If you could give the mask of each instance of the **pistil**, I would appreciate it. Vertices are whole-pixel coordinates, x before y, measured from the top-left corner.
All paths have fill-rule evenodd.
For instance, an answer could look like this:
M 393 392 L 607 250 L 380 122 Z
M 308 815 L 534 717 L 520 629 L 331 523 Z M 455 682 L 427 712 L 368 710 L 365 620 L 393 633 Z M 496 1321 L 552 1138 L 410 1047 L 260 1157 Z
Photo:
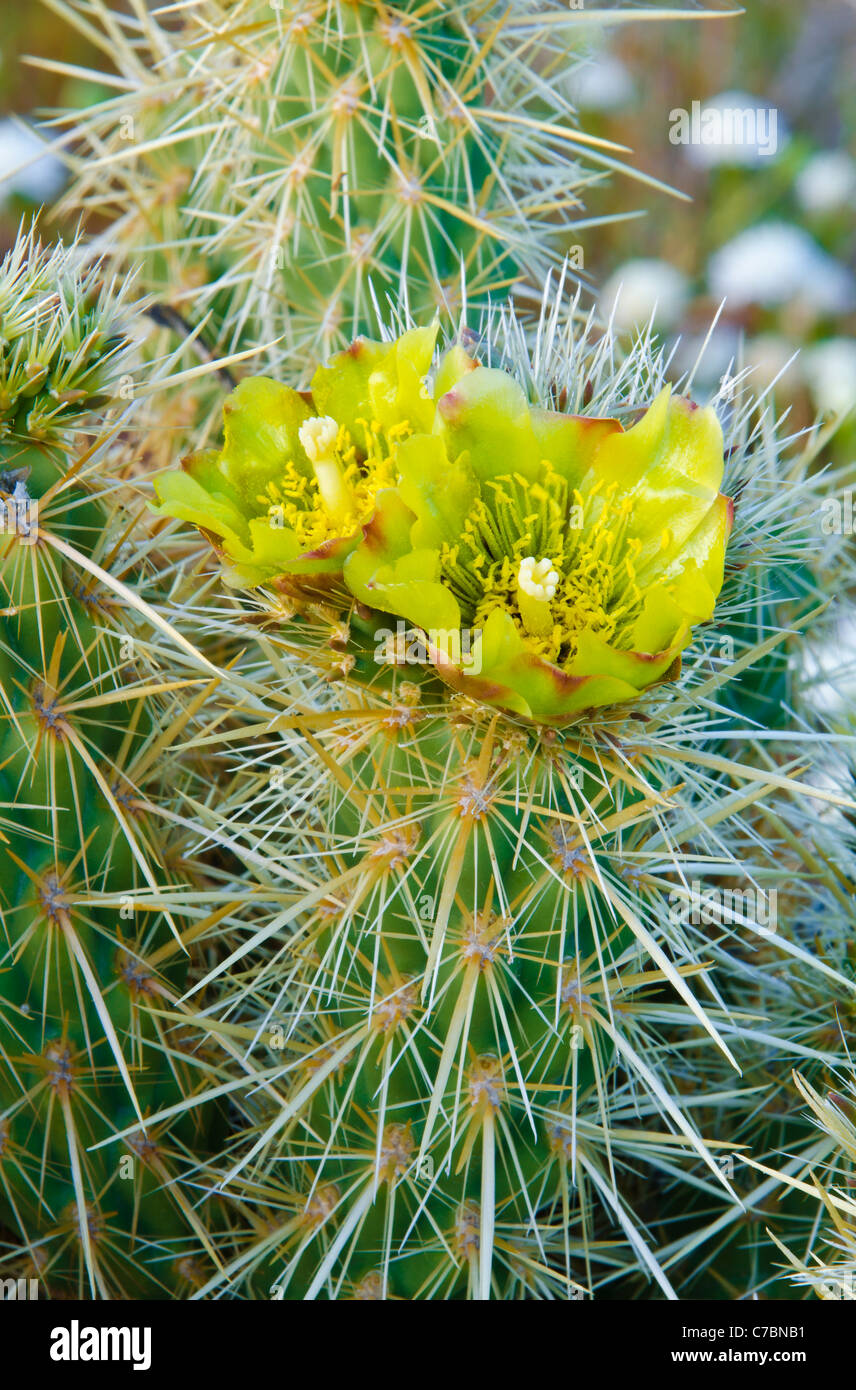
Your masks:
M 553 621 L 550 604 L 555 597 L 560 576 L 548 558 L 537 560 L 532 556 L 521 559 L 517 579 L 517 600 L 524 627 L 529 634 L 536 637 L 548 636 L 552 629 Z
M 331 416 L 309 418 L 299 428 L 299 440 L 313 468 L 323 503 L 332 521 L 336 523 L 344 523 L 355 512 L 355 500 L 345 477 L 345 471 L 337 450 L 339 427 Z

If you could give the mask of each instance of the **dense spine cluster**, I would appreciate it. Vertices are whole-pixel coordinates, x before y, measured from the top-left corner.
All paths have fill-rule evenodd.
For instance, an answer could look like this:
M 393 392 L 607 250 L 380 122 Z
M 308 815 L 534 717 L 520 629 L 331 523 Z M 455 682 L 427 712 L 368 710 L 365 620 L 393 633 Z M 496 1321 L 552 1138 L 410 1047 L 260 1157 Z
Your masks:
M 702 409 L 646 335 L 623 353 L 548 274 L 580 248 L 581 194 L 620 153 L 578 130 L 565 79 L 581 53 L 579 16 L 563 4 L 381 4 L 379 0 L 212 0 L 160 10 L 96 0 L 47 0 L 104 53 L 112 96 L 66 117 L 75 210 L 109 217 L 91 245 L 46 251 L 23 235 L 0 272 L 0 1250 L 15 1276 L 40 1278 L 50 1295 L 388 1300 L 853 1295 L 852 1125 L 847 1040 L 854 1016 L 852 785 L 840 768 L 853 733 L 845 718 L 820 726 L 800 653 L 826 628 L 825 597 L 852 587 L 852 556 L 822 535 L 820 506 L 846 479 L 817 471 L 824 433 L 789 439 L 739 373 Z M 487 677 L 475 682 L 431 635 L 445 613 L 490 630 Z M 214 449 L 220 382 L 253 356 L 265 366 L 226 402 L 226 445 Z M 120 278 L 133 268 L 162 332 L 131 361 L 146 321 Z M 201 366 L 165 349 L 164 328 L 190 337 Z M 382 336 L 318 365 L 378 319 Z
M 808 447 L 790 458 L 790 511 L 777 504 L 785 444 L 749 398 L 723 408 L 729 484 L 739 498 L 720 608 L 685 657 L 684 679 L 552 730 L 452 693 L 429 667 L 375 642 L 385 617 L 272 588 L 195 611 L 199 637 L 215 632 L 242 649 L 219 694 L 225 711 L 196 733 L 230 768 L 230 791 L 203 818 L 211 854 L 227 843 L 245 864 L 253 919 L 207 979 L 218 1014 L 246 1039 L 245 1076 L 234 1075 L 232 1096 L 242 1115 L 223 1160 L 221 1188 L 265 1214 L 260 1228 L 204 1287 L 203 1294 L 298 1298 L 576 1298 L 616 1289 L 645 1297 L 782 1288 L 772 1230 L 793 1218 L 775 1177 L 756 1170 L 806 1133 L 786 1094 L 795 1060 L 829 1067 L 840 1053 L 840 1020 L 852 1013 L 852 970 L 845 952 L 822 960 L 816 932 L 840 912 L 805 827 L 838 815 L 848 796 L 803 776 L 776 729 L 752 733 L 742 709 L 790 699 L 782 629 L 759 627 L 758 578 L 799 630 L 816 604 L 807 558 L 819 499 Z M 485 327 L 485 359 L 514 367 L 535 403 L 577 402 L 588 385 L 592 412 L 620 415 L 657 395 L 663 362 L 640 343 L 625 379 L 610 374 L 608 345 L 576 338 L 557 310 L 543 329 L 541 364 L 524 355 L 513 322 Z M 189 632 L 194 606 L 178 621 Z
M 0 268 L 0 360 L 7 415 L 0 450 L 0 964 L 0 1226 L 4 1264 L 40 1281 L 51 1296 L 161 1296 L 188 1283 L 193 1257 L 216 1258 L 205 1229 L 173 1175 L 189 1144 L 203 1157 L 214 1122 L 147 1129 L 144 1118 L 155 1107 L 192 1089 L 203 1033 L 168 1027 L 158 1012 L 177 1008 L 191 956 L 168 915 L 138 910 L 137 891 L 166 881 L 194 882 L 192 866 L 182 861 L 181 841 L 149 813 L 149 799 L 160 801 L 176 767 L 173 748 L 186 720 L 169 679 L 159 679 L 136 644 L 147 627 L 129 580 L 126 538 L 134 521 L 107 481 L 110 441 L 124 425 L 121 384 L 129 365 L 134 306 L 91 269 L 82 269 L 79 247 L 44 252 L 31 234 L 21 238 Z M 85 426 L 113 400 L 116 406 L 100 440 Z M 129 1120 L 136 1126 L 121 1148 L 98 1148 Z
M 204 319 L 204 337 L 227 349 L 268 347 L 272 363 L 289 359 L 293 375 L 366 329 L 373 319 L 372 296 L 409 302 L 414 312 L 459 305 L 463 278 L 472 298 L 502 298 L 516 285 L 532 299 L 548 269 L 566 257 L 584 272 L 584 192 L 609 170 L 635 176 L 619 148 L 580 129 L 569 93 L 569 78 L 586 52 L 580 17 L 559 0 L 538 7 L 471 0 L 388 3 L 384 0 L 205 0 L 179 10 L 123 14 L 104 1 L 59 0 L 53 7 L 95 42 L 118 69 L 114 92 L 99 104 L 65 118 L 75 138 L 68 148 L 78 174 L 69 198 L 77 211 L 109 211 L 111 223 L 98 246 L 139 271 L 146 289 L 196 324 Z M 596 24 L 599 11 L 587 8 L 586 23 Z

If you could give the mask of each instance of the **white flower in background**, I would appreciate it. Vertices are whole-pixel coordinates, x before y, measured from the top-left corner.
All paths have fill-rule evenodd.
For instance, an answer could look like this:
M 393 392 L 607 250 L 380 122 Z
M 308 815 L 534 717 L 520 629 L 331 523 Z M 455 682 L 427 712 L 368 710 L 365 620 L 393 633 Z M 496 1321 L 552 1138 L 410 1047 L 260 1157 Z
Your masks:
M 743 365 L 752 369 L 749 382 L 756 391 L 764 389 L 775 380 L 781 389 L 795 389 L 801 384 L 802 376 L 800 368 L 801 361 L 796 344 L 778 333 L 759 334 L 746 344 L 743 354 Z
M 46 143 L 33 128 L 13 118 L 0 119 L 0 208 L 15 193 L 35 203 L 48 202 L 59 193 L 65 181 L 65 169 L 62 161 L 53 154 L 46 154 Z
M 708 280 L 714 297 L 726 300 L 730 309 L 754 303 L 775 306 L 798 300 L 803 302 L 817 314 L 844 314 L 856 306 L 856 281 L 847 269 L 831 257 L 802 229 L 787 223 L 767 222 L 745 230 L 712 255 L 708 268 Z
M 653 316 L 654 323 L 660 328 L 669 329 L 675 326 L 683 314 L 689 295 L 688 278 L 679 270 L 665 261 L 654 259 L 635 259 L 622 264 L 608 280 L 601 293 L 601 310 L 608 319 L 611 315 L 618 332 L 644 327 Z
M 569 74 L 564 84 L 565 93 L 575 106 L 591 111 L 614 111 L 628 105 L 635 95 L 635 86 L 630 73 L 623 63 L 611 53 L 601 53 L 582 63 Z
M 690 113 L 690 127 L 697 126 L 700 139 L 691 138 L 686 149 L 687 158 L 698 167 L 708 168 L 720 165 L 741 165 L 751 167 L 771 163 L 787 144 L 789 136 L 783 117 L 777 108 L 748 93 L 740 91 L 725 91 L 702 102 L 692 103 L 696 110 Z
M 856 704 L 856 622 L 852 619 L 843 619 L 838 622 L 834 636 L 820 643 L 804 645 L 798 658 L 799 666 L 803 679 L 803 699 L 813 708 L 831 716 L 852 710 Z
M 840 337 L 819 343 L 805 350 L 803 357 L 803 371 L 817 408 L 823 413 L 843 415 L 856 407 L 856 340 Z
M 825 213 L 856 206 L 856 162 L 845 150 L 831 150 L 818 153 L 807 162 L 796 178 L 795 185 L 796 196 L 802 208 L 809 213 Z
M 711 332 L 708 328 L 701 332 L 682 335 L 676 346 L 673 361 L 676 373 L 692 373 L 693 388 L 692 395 L 705 402 L 711 394 L 722 394 L 727 400 L 729 393 L 729 385 L 737 374 L 742 335 L 739 329 L 726 321 L 720 320 Z

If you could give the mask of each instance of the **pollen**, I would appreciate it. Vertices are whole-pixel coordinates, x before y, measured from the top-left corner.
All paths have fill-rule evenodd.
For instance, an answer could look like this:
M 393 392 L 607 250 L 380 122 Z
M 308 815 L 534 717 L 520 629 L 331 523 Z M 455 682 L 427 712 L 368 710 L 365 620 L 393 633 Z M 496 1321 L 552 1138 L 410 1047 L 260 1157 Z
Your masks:
M 490 479 L 474 503 L 458 539 L 448 541 L 441 549 L 442 576 L 457 598 L 464 623 L 479 630 L 497 609 L 509 614 L 532 650 L 561 668 L 570 668 L 577 654 L 580 635 L 587 631 L 618 649 L 633 649 L 633 628 L 643 603 L 635 569 L 641 547 L 637 538 L 627 536 L 631 510 L 626 497 L 618 498 L 616 485 L 593 485 L 584 497 L 559 474 L 548 460 L 542 460 L 536 480 L 513 472 Z
M 353 536 L 372 516 L 378 491 L 396 485 L 395 451 L 398 443 L 413 431 L 406 419 L 384 430 L 378 421 L 359 419 L 356 439 L 331 416 L 315 416 L 304 421 L 297 434 L 313 472 L 307 475 L 293 458 L 287 462 L 279 478 L 268 483 L 266 490 L 255 499 L 265 511 L 271 528 L 293 530 L 303 552 L 313 551 L 333 539 Z

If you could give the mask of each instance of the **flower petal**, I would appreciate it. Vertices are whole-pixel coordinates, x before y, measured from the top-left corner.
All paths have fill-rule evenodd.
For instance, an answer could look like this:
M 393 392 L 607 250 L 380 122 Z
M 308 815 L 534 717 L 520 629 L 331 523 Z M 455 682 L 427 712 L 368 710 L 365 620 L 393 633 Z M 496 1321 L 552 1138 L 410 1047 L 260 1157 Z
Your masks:
M 704 518 L 717 496 L 724 469 L 722 431 L 715 411 L 672 396 L 666 386 L 636 425 L 626 432 L 612 434 L 604 440 L 580 489 L 587 494 L 598 484 L 602 497 L 611 484 L 617 489 L 615 500 L 625 499 L 630 508 L 626 533 L 643 544 L 635 567 L 641 584 L 660 574 L 677 555 Z
M 569 673 L 575 676 L 605 676 L 624 682 L 636 693 L 659 681 L 671 666 L 691 638 L 689 623 L 682 623 L 675 633 L 669 646 L 654 652 L 616 649 L 588 629 L 579 634 L 577 652 L 569 666 Z
M 662 582 L 681 606 L 690 623 L 706 621 L 712 616 L 717 598 L 723 582 L 725 554 L 733 519 L 733 505 L 731 500 L 719 493 L 709 510 L 670 565 L 662 572 Z
M 224 407 L 224 446 L 219 459 L 218 469 L 234 494 L 238 496 L 247 518 L 259 514 L 259 499 L 270 482 L 278 480 L 289 461 L 293 461 L 300 471 L 308 473 L 310 466 L 299 440 L 299 426 L 313 414 L 300 395 L 287 386 L 265 377 L 245 378 L 226 400 Z
M 333 356 L 328 364 L 318 367 L 312 379 L 311 390 L 317 415 L 328 414 L 345 426 L 358 446 L 364 437 L 360 420 L 377 421 L 386 428 L 408 421 L 414 430 L 430 430 L 435 409 L 425 383 L 431 364 L 438 328 L 436 323 L 430 327 L 410 330 L 392 343 L 372 341 L 361 336 L 344 351 Z
M 415 547 L 439 547 L 444 541 L 454 545 L 461 535 L 464 523 L 478 496 L 478 482 L 469 463 L 467 453 L 450 462 L 443 439 L 437 435 L 416 435 L 399 444 L 397 460 L 400 475 L 399 494 L 417 518 L 410 537 Z
M 460 630 L 460 610 L 452 592 L 439 582 L 440 552 L 432 548 L 412 549 L 411 532 L 415 518 L 396 491 L 389 489 L 379 494 L 374 517 L 363 529 L 363 539 L 345 562 L 344 573 L 348 587 L 357 599 L 373 608 L 405 618 L 421 629 Z
M 479 365 L 466 351 L 460 344 L 456 344 L 443 354 L 440 360 L 435 378 L 434 389 L 435 400 L 439 400 L 443 395 L 452 390 L 459 380 Z
M 541 723 L 562 725 L 587 710 L 632 699 L 638 692 L 638 687 L 610 672 L 591 674 L 568 674 L 528 649 L 508 614 L 495 610 L 489 617 L 482 632 L 472 645 L 470 660 L 466 665 L 456 666 L 437 652 L 432 653 L 438 672 L 449 685 L 474 699 L 505 709 Z
M 540 454 L 527 399 L 521 387 L 504 372 L 479 366 L 464 376 L 437 403 L 438 427 L 450 458 L 456 458 L 466 450 L 473 472 L 482 481 L 513 471 L 533 481 L 539 472 Z
M 611 434 L 623 431 L 619 421 L 606 417 L 600 418 L 568 415 L 548 410 L 532 410 L 531 416 L 541 457 L 549 460 L 557 472 L 567 480 L 570 488 L 576 488 L 592 466 L 594 458 L 604 440 Z
M 233 544 L 242 545 L 248 541 L 249 535 L 246 518 L 230 498 L 223 494 L 213 494 L 207 491 L 196 478 L 186 472 L 175 471 L 161 474 L 154 479 L 154 489 L 161 505 L 155 509 L 159 514 L 186 521 Z

